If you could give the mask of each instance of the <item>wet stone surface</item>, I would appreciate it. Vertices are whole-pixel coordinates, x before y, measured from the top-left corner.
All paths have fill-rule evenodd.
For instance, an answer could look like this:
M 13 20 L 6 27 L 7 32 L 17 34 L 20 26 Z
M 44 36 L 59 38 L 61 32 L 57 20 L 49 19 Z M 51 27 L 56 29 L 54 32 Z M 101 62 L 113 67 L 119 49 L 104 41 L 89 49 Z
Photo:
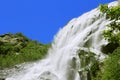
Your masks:
M 59 80 L 57 76 L 55 74 L 48 71 L 45 72 L 44 72 L 39 76 L 39 80 Z

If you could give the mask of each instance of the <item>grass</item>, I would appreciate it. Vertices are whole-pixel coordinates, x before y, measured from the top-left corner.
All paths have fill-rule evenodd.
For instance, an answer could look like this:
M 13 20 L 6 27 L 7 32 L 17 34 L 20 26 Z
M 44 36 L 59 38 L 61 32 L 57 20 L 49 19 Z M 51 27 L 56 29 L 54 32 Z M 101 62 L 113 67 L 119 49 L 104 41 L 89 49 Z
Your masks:
M 1 38 L 0 39 L 1 39 L 0 42 L 0 68 L 8 68 L 13 67 L 18 64 L 22 64 L 21 63 L 34 61 L 44 58 L 47 53 L 48 49 L 50 46 L 50 44 L 43 44 L 36 41 L 31 40 L 24 36 L 20 33 L 15 33 L 17 34 L 10 34 L 10 36 L 7 35 L 7 41 L 8 42 L 4 42 L 4 38 L 3 40 L 4 37 L 6 41 L 6 38 L 5 38 L 6 36 Z M 17 40 L 14 39 L 18 38 L 17 39 Z M 12 41 L 13 40 L 15 41 Z

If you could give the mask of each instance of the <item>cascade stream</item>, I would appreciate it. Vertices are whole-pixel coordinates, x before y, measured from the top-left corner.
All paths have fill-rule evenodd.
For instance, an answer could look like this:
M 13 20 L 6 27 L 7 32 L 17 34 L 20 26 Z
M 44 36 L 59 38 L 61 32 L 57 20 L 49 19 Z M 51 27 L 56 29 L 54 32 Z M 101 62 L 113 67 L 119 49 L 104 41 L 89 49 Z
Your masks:
M 16 74 L 14 74 L 8 77 L 6 80 L 82 80 L 81 78 L 82 74 L 81 76 L 78 72 L 81 68 L 80 62 L 81 63 L 78 53 L 80 54 L 79 50 L 83 50 L 87 52 L 89 51 L 94 53 L 99 60 L 103 60 L 105 57 L 102 52 L 101 49 L 102 46 L 107 44 L 108 42 L 105 40 L 104 39 L 102 34 L 103 30 L 107 27 L 105 26 L 111 22 L 112 21 L 106 20 L 105 15 L 104 15 L 100 12 L 98 8 L 96 8 L 89 12 L 88 12 L 77 18 L 72 19 L 66 26 L 61 29 L 60 30 L 57 35 L 56 35 L 52 44 L 52 47 L 49 49 L 47 57 L 45 59 L 41 60 L 33 65 L 22 71 Z M 115 5 L 113 6 L 117 5 L 117 1 L 113 2 L 112 2 L 108 5 L 110 6 Z

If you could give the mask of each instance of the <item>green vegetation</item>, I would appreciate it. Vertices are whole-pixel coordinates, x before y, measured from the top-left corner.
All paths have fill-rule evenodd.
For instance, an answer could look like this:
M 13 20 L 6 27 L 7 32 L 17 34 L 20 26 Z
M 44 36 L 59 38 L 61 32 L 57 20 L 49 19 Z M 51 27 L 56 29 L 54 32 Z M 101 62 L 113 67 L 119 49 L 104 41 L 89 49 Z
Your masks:
M 106 19 L 108 19 L 112 22 L 108 25 L 107 24 L 107 29 L 103 31 L 103 35 L 106 40 L 108 40 L 109 43 L 105 46 L 102 47 L 102 52 L 106 54 L 107 56 L 108 54 L 108 58 L 105 61 L 101 62 L 95 58 L 95 57 L 94 53 L 82 51 L 81 50 L 79 55 L 81 62 L 81 68 L 83 68 L 79 71 L 80 77 L 81 75 L 81 80 L 87 80 L 85 79 L 90 80 L 120 80 L 120 6 L 107 7 L 109 6 L 106 4 L 104 5 L 100 5 L 100 7 L 99 7 L 101 12 L 106 15 Z M 85 74 L 86 76 L 84 76 Z M 87 76 L 87 78 L 85 77 Z
M 106 19 L 108 19 L 112 21 L 107 27 L 109 29 L 104 30 L 103 33 L 104 38 L 109 41 L 108 45 L 104 46 L 103 47 L 102 52 L 109 56 L 108 57 L 104 62 L 100 62 L 100 61 L 96 59 L 95 54 L 89 51 L 90 52 L 85 52 L 84 50 L 80 50 L 79 54 L 80 62 L 81 60 L 80 66 L 81 64 L 81 70 L 80 68 L 79 73 L 82 77 L 81 76 L 81 80 L 85 80 L 87 75 L 87 80 L 120 80 L 120 21 L 120 6 L 110 7 L 107 6 L 109 5 L 100 5 L 100 11 L 104 14 L 106 15 Z M 13 34 L 15 35 L 8 33 L 10 34 L 0 35 L 0 67 L 3 68 L 8 67 L 12 67 L 17 64 L 23 63 L 24 62 L 33 61 L 44 58 L 47 52 L 49 47 L 50 47 L 50 44 L 45 45 L 37 42 L 38 41 L 33 41 L 29 39 L 20 33 Z
M 85 52 L 84 50 L 80 50 L 79 55 L 79 56 L 81 63 L 81 68 L 79 72 L 80 75 L 82 75 L 81 80 L 87 80 L 85 79 L 90 80 L 101 80 L 101 76 L 102 78 L 101 73 L 100 63 L 101 64 L 95 57 L 95 54 L 89 51 L 90 52 Z M 87 79 L 86 77 L 87 75 Z
M 104 4 L 106 5 L 100 5 L 100 11 L 104 14 L 106 15 L 106 19 L 108 19 L 112 21 L 107 27 L 107 29 L 103 31 L 104 38 L 107 40 L 108 40 L 109 44 L 103 47 L 102 51 L 107 54 L 108 54 L 109 57 L 104 61 L 106 62 L 100 63 L 98 62 L 94 64 L 91 68 L 92 68 L 91 72 L 96 74 L 92 75 L 92 80 L 120 80 L 120 75 L 119 77 L 120 73 L 120 48 L 117 47 L 120 47 L 120 21 L 119 23 L 120 15 L 120 6 L 108 7 L 108 5 Z
M 108 5 L 100 5 L 100 11 L 105 14 L 106 14 L 106 19 L 109 19 L 114 21 L 112 22 L 108 25 L 108 29 L 106 30 L 104 30 L 104 35 L 105 39 L 106 39 L 111 43 L 117 44 L 115 43 L 120 44 L 120 6 L 116 6 L 108 8 Z
M 24 62 L 33 61 L 44 58 L 47 52 L 49 47 L 50 47 L 50 44 L 46 44 L 46 45 L 39 43 L 36 41 L 31 40 L 26 37 L 20 33 L 13 34 L 9 33 L 8 34 L 0 35 L 0 66 L 1 68 L 12 67 L 17 64 L 24 63 Z
M 120 47 L 116 49 L 109 57 L 105 62 L 104 70 L 103 75 L 101 80 L 120 80 Z
M 101 67 L 103 67 L 99 65 L 102 64 L 100 62 L 96 60 L 96 61 L 93 62 L 90 68 L 91 76 L 91 80 L 101 80 L 102 74 L 101 76 L 102 71 L 101 73 Z

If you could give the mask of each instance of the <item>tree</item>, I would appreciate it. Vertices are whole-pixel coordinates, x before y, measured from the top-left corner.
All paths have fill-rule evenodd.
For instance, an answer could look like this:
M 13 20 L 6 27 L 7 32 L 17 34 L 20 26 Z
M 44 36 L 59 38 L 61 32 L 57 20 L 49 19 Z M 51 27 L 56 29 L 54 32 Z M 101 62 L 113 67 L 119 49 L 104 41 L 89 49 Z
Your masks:
M 120 44 L 120 6 L 116 6 L 108 8 L 108 5 L 104 4 L 106 5 L 100 5 L 100 11 L 105 14 L 106 14 L 106 19 L 114 20 L 107 26 L 108 28 L 108 29 L 103 31 L 104 36 L 106 40 L 107 40 L 111 43 L 117 44 L 115 43 Z
M 106 60 L 104 66 L 102 80 L 120 80 L 120 12 L 120 6 L 107 7 L 109 6 L 107 5 L 100 5 L 100 11 L 106 15 L 106 19 L 108 19 L 112 21 L 107 27 L 109 29 L 104 30 L 103 33 L 105 39 L 109 41 L 107 42 L 114 44 L 118 44 L 119 46 L 118 46 L 119 48 L 115 49 L 115 51 L 113 51 L 113 53 L 109 55 L 108 59 Z

